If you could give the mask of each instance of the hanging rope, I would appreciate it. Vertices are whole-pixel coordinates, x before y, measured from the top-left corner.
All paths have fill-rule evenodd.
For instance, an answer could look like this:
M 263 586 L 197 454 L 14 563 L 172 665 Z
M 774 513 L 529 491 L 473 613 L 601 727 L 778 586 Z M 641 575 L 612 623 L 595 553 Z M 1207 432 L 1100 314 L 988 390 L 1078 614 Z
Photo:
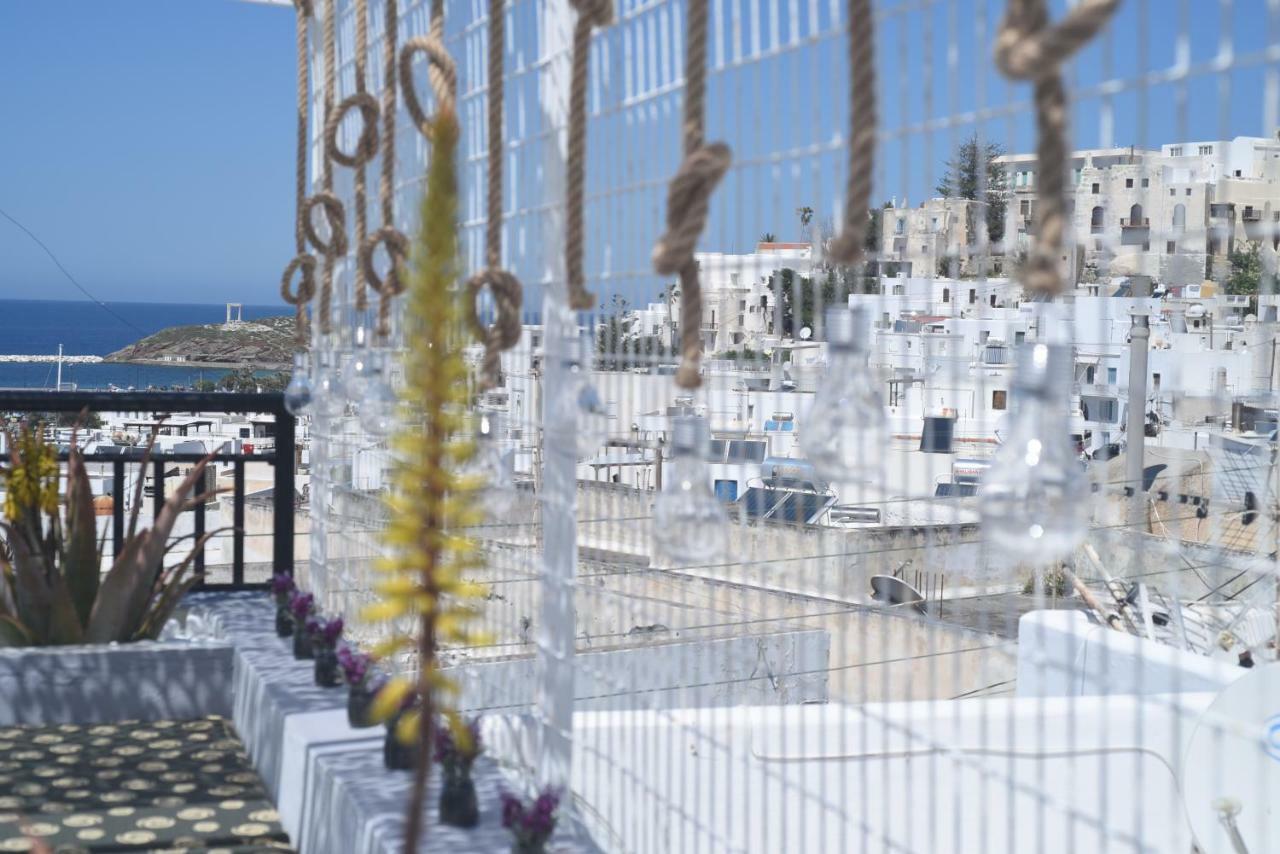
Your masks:
M 326 145 L 326 155 L 323 160 L 322 191 L 314 195 L 307 201 L 304 223 L 308 239 L 324 259 L 320 285 L 319 325 L 322 333 L 330 333 L 332 320 L 332 292 L 334 269 L 337 258 L 346 254 L 348 246 L 345 230 L 345 210 L 341 201 L 333 192 L 333 173 L 331 153 Z M 334 112 L 334 94 L 336 90 L 336 0 L 326 0 L 323 42 L 324 82 L 323 111 L 326 118 L 326 128 Z M 327 241 L 316 229 L 313 219 L 313 209 L 320 208 L 327 222 L 328 237 Z
M 471 277 L 466 284 L 468 295 L 466 302 L 467 320 L 475 336 L 484 344 L 485 350 L 481 368 L 480 385 L 482 391 L 501 384 L 501 352 L 516 345 L 521 335 L 522 285 L 513 274 L 501 268 L 502 207 L 503 199 L 503 129 L 505 25 L 504 0 L 489 0 L 488 15 L 488 177 L 485 269 Z M 486 328 L 479 318 L 475 300 L 486 285 L 492 295 L 496 313 L 494 324 Z
M 828 256 L 834 263 L 849 266 L 859 263 L 864 257 L 873 179 L 877 125 L 876 75 L 874 61 L 875 26 L 870 0 L 849 0 L 850 119 L 849 161 L 843 227 L 839 236 L 832 240 L 828 249 Z
M 1065 185 L 1068 161 L 1067 102 L 1060 66 L 1095 35 L 1108 22 L 1118 7 L 1120 0 L 1083 0 L 1069 10 L 1062 20 L 1050 27 L 1045 0 L 1010 0 L 997 36 L 995 58 L 1000 71 L 1009 79 L 1033 82 L 1037 127 L 1038 190 L 1034 243 L 1022 273 L 1023 285 L 1029 293 L 1051 297 L 1061 293 L 1065 286 L 1060 267 L 1066 221 Z
M 355 62 L 355 92 L 343 100 L 333 112 L 326 115 L 325 135 L 326 153 L 329 159 L 345 166 L 355 169 L 354 193 L 356 244 L 358 248 L 365 244 L 367 231 L 366 166 L 377 153 L 379 105 L 377 100 L 366 91 L 366 79 L 368 28 L 367 0 L 356 0 L 354 9 L 356 49 Z M 358 110 L 361 117 L 361 130 L 354 152 L 349 154 L 340 149 L 338 137 L 343 118 L 352 110 Z M 367 284 L 363 265 L 357 264 L 354 277 L 355 307 L 359 312 L 367 309 Z
M 409 39 L 401 51 L 399 59 L 400 80 L 406 108 L 420 133 L 430 140 L 432 122 L 418 98 L 412 75 L 412 63 L 417 53 L 422 53 L 428 58 L 428 82 L 435 97 L 438 109 L 446 107 L 452 112 L 455 104 L 457 83 L 455 62 L 445 49 L 443 27 L 443 0 L 433 0 L 429 35 Z
M 608 26 L 613 20 L 612 0 L 571 0 L 578 14 L 573 41 L 567 172 L 566 268 L 570 308 L 577 310 L 589 310 L 595 305 L 595 296 L 585 289 L 583 266 L 584 234 L 583 205 L 585 176 L 586 108 L 590 38 L 594 28 Z
M 297 89 L 295 193 L 295 256 L 286 267 L 281 280 L 281 295 L 285 302 L 295 307 L 295 338 L 299 345 L 304 344 L 307 336 L 306 306 L 315 295 L 316 258 L 306 252 L 305 210 L 306 200 L 306 154 L 308 73 L 307 50 L 311 8 L 309 0 L 294 0 L 296 15 Z M 296 291 L 293 287 L 294 275 L 301 274 Z
M 704 113 L 708 0 L 689 0 L 687 30 L 688 45 L 686 54 L 683 147 L 685 158 L 670 184 L 668 193 L 667 232 L 660 238 L 652 253 L 655 271 L 663 275 L 679 274 L 681 293 L 680 331 L 681 335 L 681 363 L 675 380 L 682 389 L 700 388 L 702 301 L 697 265 L 693 252 L 707 220 L 710 196 L 730 165 L 732 153 L 725 143 L 704 143 Z
M 358 255 L 359 266 L 366 284 L 379 294 L 377 329 L 378 337 L 385 339 L 390 333 L 389 317 L 391 300 L 405 289 L 403 270 L 409 247 L 407 238 L 394 225 L 394 182 L 396 159 L 396 120 L 398 8 L 397 0 L 386 0 L 384 8 L 383 57 L 383 82 L 381 110 L 381 163 L 379 189 L 381 227 L 361 242 Z M 385 248 L 389 263 L 385 279 L 378 272 L 373 261 L 379 245 Z

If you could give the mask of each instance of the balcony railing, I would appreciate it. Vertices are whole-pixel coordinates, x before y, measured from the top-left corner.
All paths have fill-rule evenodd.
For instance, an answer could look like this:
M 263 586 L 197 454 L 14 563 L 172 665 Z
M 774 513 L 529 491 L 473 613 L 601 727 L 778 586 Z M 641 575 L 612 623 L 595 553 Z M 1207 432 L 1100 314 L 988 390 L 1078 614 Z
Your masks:
M 269 449 L 255 443 L 252 451 L 220 450 L 211 457 L 211 462 L 232 464 L 232 555 L 230 581 L 207 582 L 204 547 L 195 555 L 194 570 L 201 579 L 196 590 L 238 590 L 264 587 L 268 578 L 247 579 L 245 555 L 245 466 L 254 461 L 273 466 L 271 571 L 292 573 L 294 562 L 295 494 L 295 419 L 284 407 L 280 393 L 90 392 L 27 391 L 0 391 L 0 413 L 146 412 L 158 416 L 176 413 L 256 413 L 274 415 L 274 435 Z M 141 466 L 145 452 L 144 447 L 124 446 L 115 449 L 97 450 L 85 455 L 86 464 L 112 465 L 111 555 L 121 552 L 125 536 L 125 466 Z M 194 463 L 204 458 L 205 454 L 154 452 L 150 460 L 152 487 L 147 494 L 157 514 L 165 502 L 165 483 L 175 463 Z M 190 510 L 196 540 L 206 531 L 207 501 L 195 501 Z
M 1262 212 L 1257 210 L 1251 210 L 1245 209 L 1242 214 L 1242 221 L 1248 223 L 1254 223 L 1262 221 Z
M 1146 217 L 1140 218 L 1121 218 L 1121 228 L 1139 228 L 1144 229 L 1150 227 L 1150 219 Z

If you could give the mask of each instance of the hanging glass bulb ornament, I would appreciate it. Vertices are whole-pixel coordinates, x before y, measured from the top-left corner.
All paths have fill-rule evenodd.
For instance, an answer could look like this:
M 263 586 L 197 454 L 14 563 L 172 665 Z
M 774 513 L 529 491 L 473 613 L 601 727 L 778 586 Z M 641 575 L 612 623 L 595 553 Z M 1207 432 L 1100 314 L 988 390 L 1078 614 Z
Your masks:
M 376 437 L 386 437 L 391 433 L 395 426 L 399 402 L 398 396 L 391 382 L 389 373 L 390 363 L 388 358 L 381 354 L 370 354 L 368 358 L 370 367 L 364 385 L 364 391 L 359 403 L 359 423 L 365 432 Z
M 670 451 L 663 472 L 663 487 L 654 504 L 652 530 L 660 554 L 680 565 L 712 562 L 726 551 L 729 519 L 724 507 L 711 488 L 707 457 L 711 434 L 706 420 L 699 416 L 679 416 L 673 419 Z
M 1020 562 L 1041 565 L 1066 557 L 1081 541 L 1087 529 L 1089 486 L 1069 432 L 1068 409 L 1070 398 L 1073 360 L 1070 345 L 1036 343 L 1019 349 L 1010 403 L 1012 410 L 1006 434 L 980 484 L 982 521 L 985 537 L 998 552 Z
M 310 408 L 313 398 L 313 392 L 306 352 L 301 352 L 294 355 L 293 368 L 290 380 L 283 393 L 285 408 L 296 417 Z
M 586 460 L 595 457 L 607 443 L 609 436 L 609 416 L 607 407 L 591 380 L 594 351 L 594 341 L 589 333 L 584 333 L 576 339 L 577 353 L 571 364 L 570 374 L 574 386 L 569 396 L 574 405 L 576 455 L 578 460 Z
M 346 412 L 346 398 L 341 386 L 341 376 L 334 356 L 329 350 L 320 350 L 316 374 L 313 383 L 313 411 L 316 416 L 323 418 L 341 417 Z
M 867 482 L 877 479 L 888 438 L 885 410 L 873 369 L 868 365 L 869 347 L 865 309 L 833 307 L 824 312 L 827 341 L 827 363 L 799 437 L 801 450 L 820 475 L 834 483 Z
M 347 402 L 357 406 L 363 401 L 369 384 L 378 379 L 380 372 L 376 353 L 369 344 L 367 328 L 362 324 L 358 324 L 355 329 L 353 335 L 351 358 L 343 372 L 343 389 Z
M 475 452 L 465 467 L 465 474 L 479 479 L 484 484 L 477 490 L 477 497 L 488 518 L 496 521 L 505 519 L 514 507 L 517 498 L 514 476 L 514 452 L 504 448 L 500 436 L 498 416 L 492 412 L 481 412 L 476 415 Z

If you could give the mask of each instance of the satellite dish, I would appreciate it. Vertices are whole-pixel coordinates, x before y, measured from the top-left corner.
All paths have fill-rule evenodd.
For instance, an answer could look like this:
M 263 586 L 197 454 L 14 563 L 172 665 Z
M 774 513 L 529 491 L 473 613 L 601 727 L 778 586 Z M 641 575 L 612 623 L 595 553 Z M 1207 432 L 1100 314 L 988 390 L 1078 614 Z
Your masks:
M 809 340 L 812 335 L 812 331 L 810 327 L 805 326 L 800 329 L 799 336 L 802 340 Z
M 909 604 L 920 613 L 926 613 L 924 596 L 910 584 L 894 576 L 886 575 L 874 575 L 870 580 L 873 599 L 891 606 L 905 604 Z
M 1274 850 L 1274 841 L 1280 838 L 1280 734 L 1280 664 L 1251 669 L 1221 691 L 1196 722 L 1181 770 L 1181 788 L 1188 820 L 1201 850 L 1207 854 L 1234 854 L 1241 850 L 1256 852 Z

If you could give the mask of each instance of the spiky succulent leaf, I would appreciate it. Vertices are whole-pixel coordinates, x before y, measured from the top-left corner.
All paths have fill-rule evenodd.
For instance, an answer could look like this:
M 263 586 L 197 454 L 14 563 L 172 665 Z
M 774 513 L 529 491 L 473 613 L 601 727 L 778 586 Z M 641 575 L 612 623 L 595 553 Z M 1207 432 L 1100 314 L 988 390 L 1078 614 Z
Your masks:
M 92 492 L 82 455 L 73 443 L 68 462 L 65 536 L 61 558 L 62 572 L 81 626 L 87 626 L 98 590 L 100 577 L 100 558 L 98 549 L 97 520 L 94 510 Z

